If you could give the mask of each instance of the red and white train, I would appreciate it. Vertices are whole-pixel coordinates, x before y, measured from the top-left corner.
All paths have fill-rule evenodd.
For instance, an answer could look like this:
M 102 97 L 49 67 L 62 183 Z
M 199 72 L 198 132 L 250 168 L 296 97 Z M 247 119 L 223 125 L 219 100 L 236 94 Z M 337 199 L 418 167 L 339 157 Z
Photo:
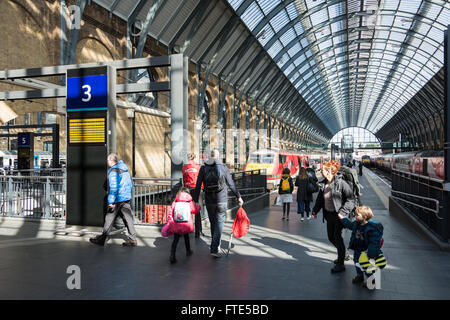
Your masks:
M 316 167 L 316 169 L 321 168 L 323 163 L 327 161 L 328 157 L 324 153 L 323 155 L 315 154 L 314 155 L 302 152 L 298 152 L 266 149 L 263 149 L 250 153 L 244 171 L 253 170 L 265 169 L 267 177 L 267 189 L 275 189 L 279 182 L 284 168 L 289 168 L 292 177 L 296 177 L 299 171 L 300 167 L 305 167 L 305 163 L 313 160 Z
M 420 152 L 409 152 L 393 154 L 388 154 L 380 155 L 374 158 L 371 158 L 371 164 L 379 168 L 388 172 L 392 172 L 392 169 L 427 176 L 438 179 L 444 180 L 445 171 L 444 170 L 444 160 L 443 151 L 422 151 Z

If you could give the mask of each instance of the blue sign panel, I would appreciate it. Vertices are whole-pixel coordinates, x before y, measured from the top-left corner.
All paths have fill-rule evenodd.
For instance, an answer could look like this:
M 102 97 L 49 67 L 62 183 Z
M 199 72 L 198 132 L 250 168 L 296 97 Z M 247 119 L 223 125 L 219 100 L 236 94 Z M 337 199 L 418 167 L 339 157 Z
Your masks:
M 67 112 L 76 111 L 84 111 L 107 110 L 108 106 L 108 91 L 107 74 L 103 75 L 94 75 L 78 77 L 67 77 Z
M 30 133 L 18 133 L 18 147 L 30 147 L 31 145 L 30 143 L 31 137 Z

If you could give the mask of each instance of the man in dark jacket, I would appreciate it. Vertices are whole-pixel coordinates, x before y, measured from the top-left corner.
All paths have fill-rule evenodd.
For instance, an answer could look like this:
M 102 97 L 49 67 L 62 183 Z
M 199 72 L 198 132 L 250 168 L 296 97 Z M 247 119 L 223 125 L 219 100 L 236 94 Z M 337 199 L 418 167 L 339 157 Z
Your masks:
M 118 155 L 112 152 L 107 159 L 108 165 L 110 168 L 108 171 L 108 206 L 111 210 L 107 212 L 103 229 L 103 233 L 99 236 L 94 238 L 90 238 L 90 242 L 99 245 L 103 246 L 117 216 L 120 215 L 123 219 L 128 230 L 129 238 L 126 242 L 123 243 L 124 246 L 137 246 L 136 233 L 134 226 L 133 217 L 131 208 L 132 186 L 132 180 L 127 167 L 123 161 L 119 159 Z
M 225 220 L 228 200 L 228 190 L 227 185 L 238 199 L 239 205 L 243 205 L 243 201 L 239 192 L 235 186 L 230 173 L 227 167 L 218 161 L 220 154 L 218 150 L 213 150 L 210 157 L 200 169 L 195 188 L 193 192 L 193 201 L 198 205 L 199 196 L 202 184 L 204 185 L 205 198 L 205 202 L 210 223 L 211 233 L 211 240 L 210 251 L 211 255 L 218 258 L 221 257 L 219 250 L 223 225 Z M 211 182 L 215 179 L 215 187 Z
M 327 222 L 327 232 L 329 241 L 337 248 L 338 254 L 338 259 L 334 261 L 335 265 L 331 272 L 334 273 L 345 271 L 344 263 L 346 250 L 342 236 L 343 225 L 338 216 L 338 214 L 345 216 L 349 216 L 352 212 L 356 204 L 353 192 L 344 179 L 340 178 L 335 179 L 336 174 L 340 165 L 334 161 L 331 161 L 324 164 L 322 171 L 322 175 L 326 178 L 319 185 L 320 188 L 312 214 L 315 219 L 318 212 L 322 209 L 324 218 Z

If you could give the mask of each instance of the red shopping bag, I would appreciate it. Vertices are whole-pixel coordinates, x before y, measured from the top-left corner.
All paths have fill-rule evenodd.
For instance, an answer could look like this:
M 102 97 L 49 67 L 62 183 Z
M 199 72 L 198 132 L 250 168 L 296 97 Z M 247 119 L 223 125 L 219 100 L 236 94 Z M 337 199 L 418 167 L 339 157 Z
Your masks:
M 243 207 L 240 207 L 237 212 L 232 226 L 233 236 L 237 238 L 239 238 L 247 234 L 249 230 L 250 225 L 250 221 Z

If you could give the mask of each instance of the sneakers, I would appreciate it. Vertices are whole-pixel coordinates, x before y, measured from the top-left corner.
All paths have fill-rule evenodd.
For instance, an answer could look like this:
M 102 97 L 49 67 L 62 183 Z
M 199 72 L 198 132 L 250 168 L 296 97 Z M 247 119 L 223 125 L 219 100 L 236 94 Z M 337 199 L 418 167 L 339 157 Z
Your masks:
M 220 252 L 216 252 L 218 253 L 211 253 L 211 257 L 212 256 L 216 258 L 220 258 L 222 256 Z
M 343 265 L 337 264 L 331 269 L 331 273 L 339 273 L 345 271 L 345 266 Z
M 352 283 L 354 284 L 358 284 L 364 282 L 364 276 L 357 275 L 353 280 L 352 278 Z
M 283 214 L 282 220 L 285 220 L 285 216 Z
M 127 240 L 126 242 L 122 243 L 123 246 L 127 246 L 132 247 L 137 246 L 137 241 Z
M 303 217 L 299 220 L 304 221 L 304 218 Z
M 309 220 L 313 217 L 309 216 L 308 215 L 307 220 Z
M 100 237 L 91 238 L 88 240 L 92 243 L 97 245 L 104 246 L 106 241 L 106 238 L 99 236 Z
M 194 253 L 193 252 L 192 250 L 188 250 L 187 252 L 186 250 L 186 256 L 190 256 Z
M 174 253 L 172 256 L 171 254 L 169 260 L 171 264 L 173 264 L 177 262 L 177 258 L 176 260 Z

